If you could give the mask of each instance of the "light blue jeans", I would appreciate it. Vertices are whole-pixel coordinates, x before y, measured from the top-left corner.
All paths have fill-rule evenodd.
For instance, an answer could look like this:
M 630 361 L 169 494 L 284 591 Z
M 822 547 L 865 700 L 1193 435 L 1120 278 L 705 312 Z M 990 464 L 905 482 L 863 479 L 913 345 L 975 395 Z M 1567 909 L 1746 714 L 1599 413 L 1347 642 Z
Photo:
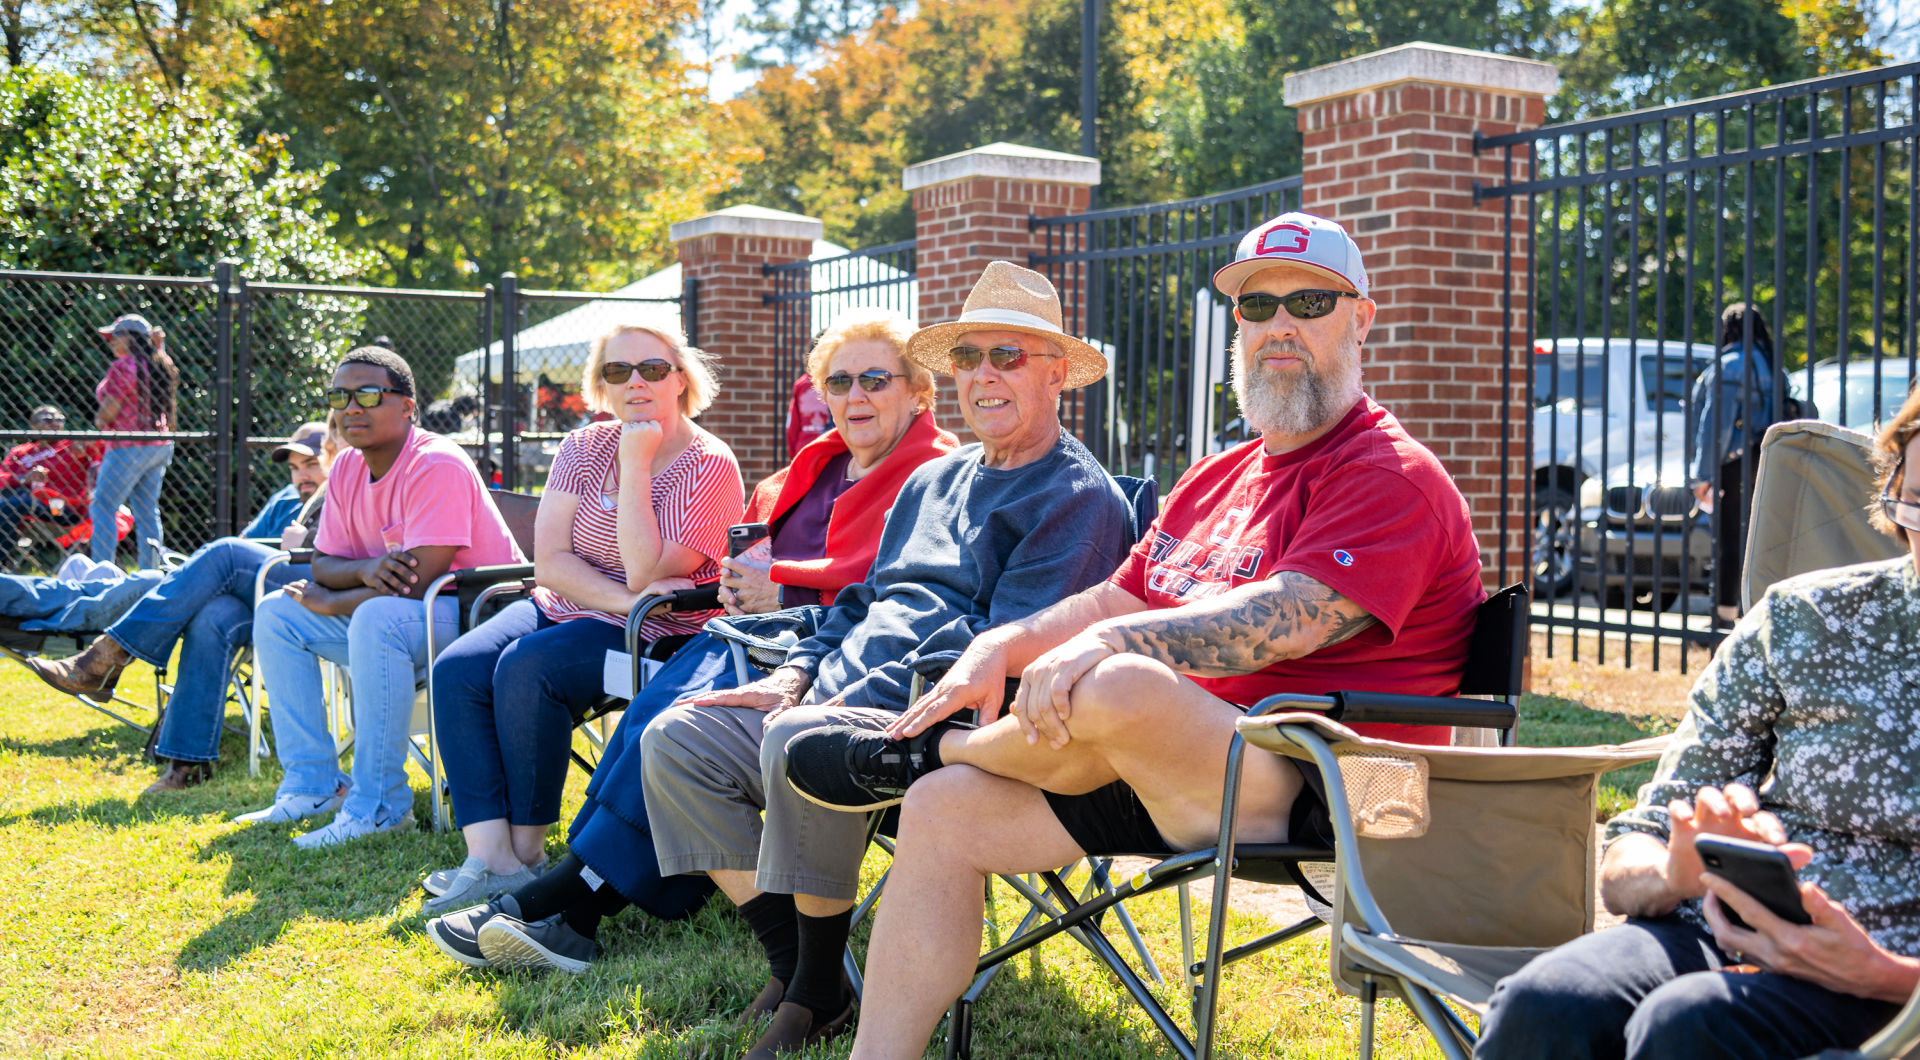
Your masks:
M 329 797 L 348 777 L 341 772 L 326 718 L 319 662 L 323 659 L 345 666 L 350 676 L 355 737 L 351 781 L 342 812 L 383 824 L 411 811 L 413 799 L 404 768 L 416 687 L 427 677 L 426 614 L 423 602 L 396 597 L 377 597 L 362 604 L 349 616 L 320 616 L 279 590 L 263 599 L 254 616 L 254 654 L 267 695 L 275 749 L 284 771 L 278 796 Z M 458 601 L 449 596 L 435 602 L 435 638 L 449 644 L 457 635 Z
M 154 445 L 126 446 L 107 450 L 100 463 L 96 487 L 88 511 L 93 520 L 90 556 L 96 562 L 112 562 L 118 539 L 115 514 L 124 503 L 130 508 L 135 519 L 134 534 L 137 545 L 138 566 L 142 569 L 159 568 L 162 530 L 159 508 L 159 499 L 165 472 L 173 457 L 174 445 L 169 441 Z

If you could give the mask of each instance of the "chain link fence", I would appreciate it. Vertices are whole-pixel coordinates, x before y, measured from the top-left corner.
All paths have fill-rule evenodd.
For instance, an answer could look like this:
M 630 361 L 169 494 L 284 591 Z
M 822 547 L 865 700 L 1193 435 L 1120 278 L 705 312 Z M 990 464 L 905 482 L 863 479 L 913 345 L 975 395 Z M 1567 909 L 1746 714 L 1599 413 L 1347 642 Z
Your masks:
M 160 495 L 164 548 L 181 553 L 241 529 L 289 476 L 269 455 L 300 423 L 327 418 L 322 395 L 340 356 L 357 345 L 384 344 L 405 358 L 414 371 L 422 426 L 460 441 L 497 486 L 528 489 L 543 481 L 559 437 L 588 418 L 578 389 L 589 343 L 617 322 L 680 326 L 683 298 L 676 266 L 612 295 L 577 292 L 518 292 L 511 276 L 477 291 L 431 291 L 248 282 L 224 262 L 213 277 L 107 276 L 0 270 L 0 437 L 11 450 L 0 470 L 0 573 L 47 573 L 71 553 L 87 553 L 93 478 L 104 442 L 131 438 L 95 430 L 96 389 L 113 356 L 97 329 L 126 313 L 139 313 L 165 334 L 165 349 L 181 372 L 171 439 L 175 448 Z M 138 555 L 129 532 L 116 558 L 130 568 Z M 51 501 L 63 473 L 72 487 L 65 503 Z M 43 405 L 59 409 L 63 423 L 32 415 Z M 48 484 L 27 472 L 48 464 Z

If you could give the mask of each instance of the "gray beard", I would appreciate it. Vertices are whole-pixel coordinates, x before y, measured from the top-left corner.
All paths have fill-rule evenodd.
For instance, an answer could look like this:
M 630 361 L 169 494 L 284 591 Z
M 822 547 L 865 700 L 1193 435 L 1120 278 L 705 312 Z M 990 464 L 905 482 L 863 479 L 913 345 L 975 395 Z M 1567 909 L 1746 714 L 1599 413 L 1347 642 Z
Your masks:
M 1279 373 L 1252 368 L 1238 336 L 1234 338 L 1231 381 L 1243 418 L 1252 429 L 1262 434 L 1302 435 L 1324 427 L 1346 411 L 1361 390 L 1357 355 L 1348 359 L 1354 369 L 1344 374 L 1350 378 L 1328 379 L 1321 374 L 1318 360 L 1292 340 L 1264 344 L 1261 352 L 1271 348 L 1305 359 L 1306 370 L 1293 379 Z

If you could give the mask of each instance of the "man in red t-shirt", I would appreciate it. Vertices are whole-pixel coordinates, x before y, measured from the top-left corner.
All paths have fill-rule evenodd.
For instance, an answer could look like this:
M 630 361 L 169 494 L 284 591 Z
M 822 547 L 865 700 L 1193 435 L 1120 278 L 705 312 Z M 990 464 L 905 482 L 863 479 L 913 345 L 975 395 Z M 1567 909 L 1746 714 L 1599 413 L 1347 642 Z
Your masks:
M 51 525 L 66 527 L 82 521 L 87 514 L 89 470 L 97 458 L 93 445 L 68 439 L 51 441 L 35 440 L 11 448 L 0 462 L 0 555 L 14 549 L 24 517 L 30 516 Z M 43 405 L 32 410 L 27 424 L 31 430 L 54 432 L 64 429 L 65 415 L 57 406 Z
M 936 688 L 883 734 L 820 728 L 788 744 L 789 781 L 809 799 L 851 810 L 905 801 L 897 850 L 872 942 L 856 1057 L 918 1056 L 936 1022 L 973 975 L 987 874 L 1045 870 L 1090 854 L 1169 855 L 1210 845 L 1216 832 L 1233 723 L 1256 700 L 1277 692 L 1323 693 L 1344 688 L 1438 695 L 1456 691 L 1482 590 L 1479 555 L 1464 500 L 1436 458 L 1361 390 L 1360 352 L 1376 314 L 1357 246 L 1337 223 L 1291 212 L 1250 231 L 1213 283 L 1237 307 L 1232 380 L 1243 415 L 1262 437 L 1196 463 L 1175 487 L 1154 525 L 1107 582 L 979 637 Z M 1243 842 L 1331 841 L 1318 774 L 1278 755 L 1246 757 L 1238 835 Z M 1448 729 L 1378 726 L 1376 734 L 1413 742 L 1446 742 Z M 1022 678 L 1006 717 L 999 717 L 1007 677 Z M 980 712 L 978 729 L 944 720 L 969 707 Z

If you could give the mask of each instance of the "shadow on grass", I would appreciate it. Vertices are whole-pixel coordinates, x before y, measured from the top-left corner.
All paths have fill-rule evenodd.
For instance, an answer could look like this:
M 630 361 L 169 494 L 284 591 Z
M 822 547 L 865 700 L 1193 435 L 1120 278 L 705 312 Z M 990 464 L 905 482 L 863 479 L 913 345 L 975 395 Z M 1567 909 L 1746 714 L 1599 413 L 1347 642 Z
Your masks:
M 134 758 L 140 755 L 145 746 L 146 734 L 102 717 L 102 724 L 94 728 L 65 736 L 36 741 L 12 738 L 0 739 L 0 746 L 16 754 L 63 758 L 89 758 L 101 761 L 118 758 Z

